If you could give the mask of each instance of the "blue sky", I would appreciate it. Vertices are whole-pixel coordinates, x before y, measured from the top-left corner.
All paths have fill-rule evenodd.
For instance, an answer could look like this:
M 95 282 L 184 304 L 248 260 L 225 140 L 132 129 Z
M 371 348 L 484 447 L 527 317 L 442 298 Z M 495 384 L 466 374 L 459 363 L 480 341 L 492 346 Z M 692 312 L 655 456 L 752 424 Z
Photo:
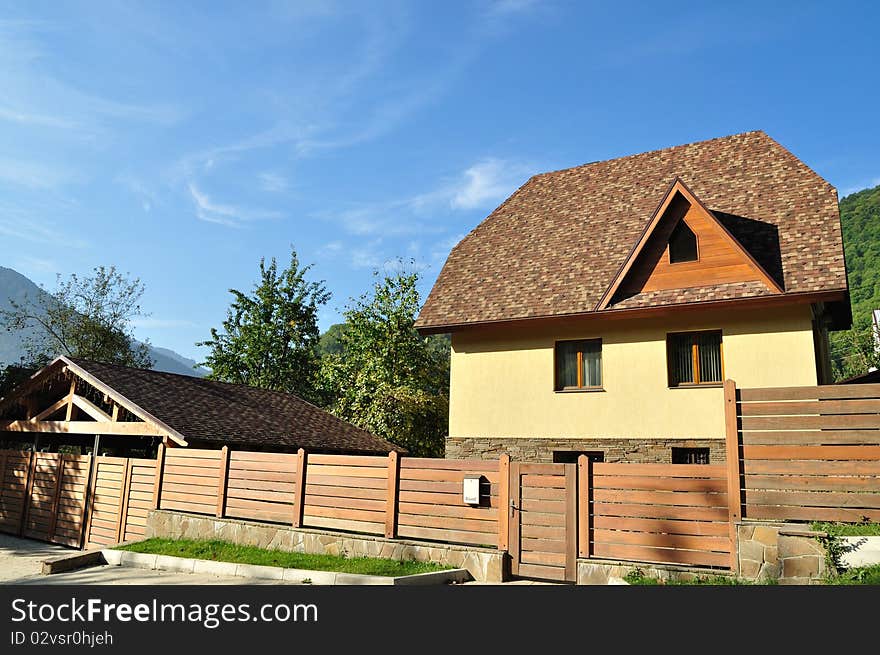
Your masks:
M 373 271 L 402 256 L 423 269 L 426 295 L 450 248 L 533 173 L 754 129 L 764 129 L 837 187 L 841 195 L 880 183 L 879 11 L 875 3 L 660 3 L 488 0 L 484 2 L 0 2 L 0 262 L 53 289 L 56 274 L 85 273 L 98 264 L 114 264 L 145 282 L 144 309 L 152 314 L 138 323 L 137 335 L 189 356 L 200 357 L 195 344 L 224 319 L 229 287 L 250 288 L 261 256 L 286 262 L 291 244 L 335 294 L 320 319 L 323 329 L 337 321 L 348 300 L 370 288 Z

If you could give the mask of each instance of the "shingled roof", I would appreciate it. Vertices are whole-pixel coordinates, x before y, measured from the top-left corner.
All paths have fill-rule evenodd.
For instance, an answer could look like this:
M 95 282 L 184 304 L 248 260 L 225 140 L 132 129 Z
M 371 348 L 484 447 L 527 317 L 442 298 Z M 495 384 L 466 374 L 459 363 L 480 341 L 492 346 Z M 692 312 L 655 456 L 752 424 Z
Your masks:
M 353 452 L 367 454 L 383 454 L 400 449 L 389 442 L 346 422 L 292 394 L 221 382 L 195 377 L 101 363 L 78 358 L 60 358 L 93 377 L 190 441 L 221 443 L 242 447 L 303 448 L 311 452 Z
M 836 190 L 791 153 L 760 130 L 576 167 L 533 176 L 452 250 L 415 324 L 425 330 L 501 321 L 593 313 L 645 229 L 672 182 L 679 177 L 782 288 L 781 297 L 847 289 L 847 284 Z M 775 294 L 763 285 L 745 283 L 643 293 L 622 300 L 603 311 L 769 296 Z

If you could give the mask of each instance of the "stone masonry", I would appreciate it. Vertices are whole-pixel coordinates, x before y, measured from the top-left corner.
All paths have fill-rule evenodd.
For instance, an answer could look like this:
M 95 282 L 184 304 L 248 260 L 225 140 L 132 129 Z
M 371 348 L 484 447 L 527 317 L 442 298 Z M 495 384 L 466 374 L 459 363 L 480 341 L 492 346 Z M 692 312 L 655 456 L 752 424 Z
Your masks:
M 778 579 L 780 584 L 815 584 L 826 574 L 825 550 L 816 538 L 825 534 L 794 526 L 781 524 L 763 524 L 743 523 L 738 526 L 737 533 L 740 576 L 747 579 Z
M 146 525 L 146 537 L 201 539 L 218 539 L 241 545 L 303 553 L 341 555 L 352 557 L 379 557 L 405 561 L 412 560 L 435 563 L 468 570 L 475 580 L 486 582 L 503 582 L 506 574 L 506 553 L 494 549 L 414 541 L 302 528 L 230 519 L 221 519 L 166 510 L 153 510 L 148 515 Z
M 724 439 L 641 439 L 597 438 L 589 439 L 573 438 L 461 437 L 447 437 L 445 457 L 453 459 L 495 459 L 507 452 L 513 461 L 553 462 L 553 450 L 580 451 L 603 451 L 605 462 L 660 463 L 671 463 L 672 447 L 710 448 L 710 464 L 723 464 L 726 460 L 726 447 Z

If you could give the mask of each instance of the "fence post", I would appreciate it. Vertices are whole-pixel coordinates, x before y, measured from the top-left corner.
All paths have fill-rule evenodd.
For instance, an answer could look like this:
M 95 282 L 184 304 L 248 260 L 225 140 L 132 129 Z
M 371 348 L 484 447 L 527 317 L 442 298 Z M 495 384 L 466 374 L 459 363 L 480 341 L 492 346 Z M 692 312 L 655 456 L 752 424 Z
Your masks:
M 165 447 L 164 443 L 160 443 L 158 447 L 154 482 L 153 499 L 153 509 L 157 511 L 160 507 L 161 495 L 161 490 L 165 457 Z
M 119 503 L 119 510 L 117 522 L 117 543 L 123 542 L 126 528 L 132 472 L 131 458 L 129 456 L 125 463 L 123 481 Z
M 584 558 L 590 558 L 590 533 L 591 525 L 590 502 L 592 479 L 592 462 L 587 455 L 581 454 L 578 459 L 578 556 Z
M 228 446 L 222 446 L 220 453 L 220 457 L 218 465 L 218 487 L 217 494 L 216 517 L 220 518 L 224 517 L 227 484 L 228 480 L 229 460 L 229 451 Z
M 399 478 L 399 454 L 395 451 L 391 451 L 388 456 L 388 472 L 386 502 L 385 538 L 395 538 L 397 535 L 397 509 Z
M 498 514 L 498 549 L 504 551 L 509 550 L 509 511 L 508 509 L 510 501 L 509 495 L 509 486 L 510 458 L 508 454 L 502 454 L 499 458 L 499 492 L 498 497 L 499 501 Z
M 303 513 L 306 476 L 307 456 L 304 449 L 300 448 L 297 453 L 296 482 L 293 511 L 293 519 L 292 523 L 293 527 L 301 527 L 303 520 Z
M 724 396 L 725 428 L 727 471 L 727 483 L 729 514 L 730 557 L 731 557 L 730 567 L 732 571 L 738 572 L 737 534 L 737 526 L 741 519 L 741 492 L 739 458 L 739 435 L 737 415 L 737 395 L 735 381 L 728 379 L 724 381 Z

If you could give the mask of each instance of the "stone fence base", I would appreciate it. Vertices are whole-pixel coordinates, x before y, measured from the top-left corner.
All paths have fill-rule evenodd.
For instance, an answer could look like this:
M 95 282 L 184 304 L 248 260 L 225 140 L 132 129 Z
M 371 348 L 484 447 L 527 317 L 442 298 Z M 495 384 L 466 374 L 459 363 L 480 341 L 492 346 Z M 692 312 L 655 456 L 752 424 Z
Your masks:
M 146 524 L 146 537 L 201 539 L 216 539 L 242 545 L 312 554 L 344 555 L 350 557 L 379 557 L 405 561 L 414 560 L 467 569 L 474 579 L 485 582 L 503 582 L 506 576 L 507 562 L 506 553 L 493 549 L 395 539 L 387 539 L 383 537 L 304 528 L 213 517 L 166 510 L 154 510 L 149 513 Z
M 824 549 L 817 539 L 822 533 L 792 525 L 751 522 L 744 522 L 737 526 L 739 573 L 742 578 L 760 580 L 777 579 L 780 584 L 813 584 L 819 582 L 826 574 L 827 569 Z

